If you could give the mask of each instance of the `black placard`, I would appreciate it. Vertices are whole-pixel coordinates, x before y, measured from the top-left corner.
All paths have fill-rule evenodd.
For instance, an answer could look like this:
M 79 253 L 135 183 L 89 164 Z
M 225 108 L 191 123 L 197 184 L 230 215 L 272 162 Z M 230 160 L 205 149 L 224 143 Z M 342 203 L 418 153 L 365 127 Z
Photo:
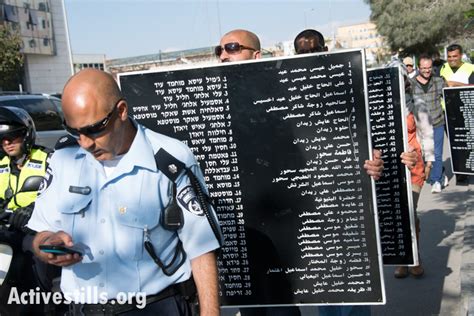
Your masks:
M 405 105 L 403 80 L 398 67 L 374 69 L 367 71 L 369 110 L 371 125 L 373 147 L 381 151 L 384 162 L 384 173 L 380 180 L 376 182 L 377 201 L 383 262 L 388 265 L 413 265 L 418 263 L 417 248 L 415 244 L 416 240 L 414 234 L 414 214 L 409 173 L 405 166 L 401 163 L 400 154 L 405 151 L 405 138 L 406 129 L 404 109 Z
M 356 302 L 375 304 L 384 303 L 385 297 L 381 279 L 381 259 L 378 248 L 373 183 L 363 169 L 364 162 L 370 155 L 365 92 L 365 67 L 363 51 L 356 51 L 265 60 L 167 72 L 128 74 L 119 77 L 122 90 L 131 107 L 131 115 L 149 128 L 182 140 L 188 144 L 203 167 L 210 194 L 216 201 L 218 217 L 226 240 L 218 261 L 221 303 L 228 306 L 340 303 L 349 304 Z
M 469 87 L 443 88 L 446 111 L 448 134 L 450 146 L 452 169 L 455 174 L 463 174 L 474 175 L 474 87 Z

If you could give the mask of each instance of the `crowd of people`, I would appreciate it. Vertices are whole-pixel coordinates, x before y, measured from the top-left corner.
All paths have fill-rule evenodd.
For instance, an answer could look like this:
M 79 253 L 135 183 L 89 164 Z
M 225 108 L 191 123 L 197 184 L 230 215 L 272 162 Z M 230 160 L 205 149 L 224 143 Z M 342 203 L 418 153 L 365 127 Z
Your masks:
M 474 65 L 463 61 L 463 48 L 457 44 L 447 46 L 447 62 L 440 59 L 439 51 L 431 55 L 425 54 L 418 56 L 417 67 L 414 67 L 413 57 L 407 57 L 403 59 L 403 63 L 406 67 L 409 85 L 407 92 L 410 96 L 410 102 L 414 103 L 410 111 L 414 111 L 418 129 L 417 135 L 422 146 L 426 165 L 426 178 L 432 186 L 431 193 L 440 193 L 444 187 L 448 185 L 448 179 L 443 170 L 442 161 L 444 135 L 446 130 L 444 114 L 444 104 L 442 92 L 443 87 L 456 87 L 474 85 Z M 456 175 L 456 184 L 463 185 L 468 183 L 468 177 L 464 175 Z
M 72 76 L 64 87 L 62 98 L 64 124 L 69 136 L 59 142 L 54 153 L 35 145 L 34 123 L 25 111 L 8 107 L 0 108 L 0 135 L 3 157 L 0 163 L 0 185 L 1 213 L 9 215 L 9 228 L 0 230 L 0 241 L 9 241 L 17 252 L 28 254 L 29 259 L 21 273 L 31 275 L 29 287 L 39 284 L 44 291 L 49 291 L 51 278 L 59 274 L 48 272 L 48 267 L 61 267 L 61 290 L 65 293 L 73 293 L 85 288 L 95 288 L 108 294 L 106 301 L 88 300 L 72 303 L 69 309 L 70 315 L 94 315 L 98 313 L 113 315 L 193 315 L 198 297 L 200 315 L 219 315 L 218 279 L 216 253 L 223 241 L 215 212 L 209 201 L 202 172 L 190 149 L 180 141 L 149 130 L 129 117 L 129 106 L 112 75 L 88 68 Z M 433 193 L 440 193 L 444 184 L 442 154 L 445 126 L 442 98 L 442 87 L 472 84 L 474 79 L 472 65 L 461 62 L 462 47 L 452 44 L 448 49 L 448 63 L 436 63 L 440 74 L 433 70 L 435 60 L 429 55 L 418 56 L 416 69 L 412 57 L 402 59 L 407 71 L 406 86 L 410 151 L 401 153 L 401 160 L 411 171 L 415 206 L 425 179 L 431 183 Z M 214 52 L 222 63 L 261 58 L 260 40 L 256 34 L 240 29 L 225 33 Z M 302 54 L 328 51 L 323 34 L 309 28 L 297 35 L 294 41 L 295 53 Z M 298 307 L 241 308 L 241 315 L 300 315 Z M 320 308 L 320 315 L 370 315 L 370 306 L 328 307 Z M 368 176 L 379 179 L 384 171 L 381 153 L 375 149 L 372 160 L 365 161 L 364 167 Z M 137 309 L 137 300 L 127 304 L 115 304 L 120 293 L 135 293 L 146 292 L 146 307 Z M 395 277 L 422 276 L 425 271 L 421 265 L 414 267 L 397 267 Z M 71 250 L 67 253 L 41 251 L 41 246 L 50 249 L 59 245 Z M 417 218 L 417 238 L 420 225 Z

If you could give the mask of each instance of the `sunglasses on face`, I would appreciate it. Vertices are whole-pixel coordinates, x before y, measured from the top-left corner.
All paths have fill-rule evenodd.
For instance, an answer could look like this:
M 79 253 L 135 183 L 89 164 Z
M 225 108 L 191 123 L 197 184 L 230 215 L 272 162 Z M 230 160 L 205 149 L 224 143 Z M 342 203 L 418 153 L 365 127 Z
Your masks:
M 119 99 L 115 104 L 113 108 L 107 115 L 104 119 L 100 120 L 95 123 L 79 128 L 73 128 L 68 126 L 64 119 L 63 124 L 65 129 L 73 138 L 79 139 L 81 134 L 90 138 L 94 138 L 99 136 L 104 133 L 106 128 L 108 124 L 111 120 L 112 115 L 115 113 L 118 108 L 117 105 L 124 99 Z
M 239 44 L 241 43 L 235 42 L 231 42 L 229 43 L 225 43 L 223 47 L 219 45 L 215 47 L 215 56 L 220 57 L 224 50 L 225 50 L 227 54 L 236 54 L 241 53 L 242 49 L 246 49 L 254 51 L 256 51 L 256 49 Z
M 11 142 L 17 138 L 22 137 L 24 137 L 26 134 L 26 130 L 22 129 L 23 130 L 18 130 L 3 134 L 0 134 L 0 141 L 2 141 L 6 140 L 10 142 Z

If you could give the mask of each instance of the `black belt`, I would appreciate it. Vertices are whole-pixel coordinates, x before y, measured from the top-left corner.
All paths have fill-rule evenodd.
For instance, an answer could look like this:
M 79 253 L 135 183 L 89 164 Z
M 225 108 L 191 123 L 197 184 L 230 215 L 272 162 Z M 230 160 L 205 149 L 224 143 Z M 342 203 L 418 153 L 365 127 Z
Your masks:
M 82 305 L 82 312 L 86 315 L 116 315 L 122 313 L 128 312 L 136 309 L 138 304 L 135 300 L 130 304 L 120 304 L 115 300 L 111 300 L 104 304 L 86 304 Z M 176 284 L 171 285 L 166 288 L 157 294 L 146 297 L 146 305 L 156 302 L 175 295 L 180 294 L 187 299 L 193 294 L 187 291 L 194 289 L 195 294 L 195 287 L 194 282 L 192 276 L 189 280 Z

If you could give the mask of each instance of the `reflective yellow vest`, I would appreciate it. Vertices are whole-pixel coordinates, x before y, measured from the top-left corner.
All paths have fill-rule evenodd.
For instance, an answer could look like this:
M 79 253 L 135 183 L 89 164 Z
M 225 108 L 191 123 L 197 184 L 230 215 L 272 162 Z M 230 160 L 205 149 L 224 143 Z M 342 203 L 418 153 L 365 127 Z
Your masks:
M 13 195 L 6 207 L 7 209 L 14 210 L 20 207 L 26 207 L 35 201 L 37 197 L 37 192 L 18 192 L 27 178 L 31 176 L 39 176 L 44 177 L 46 170 L 46 162 L 49 154 L 40 148 L 32 148 L 30 156 L 26 161 L 23 167 L 20 171 L 19 177 L 11 174 L 10 165 L 10 158 L 7 156 L 0 160 L 0 198 L 5 200 L 5 194 L 9 187 L 11 188 Z
M 440 76 L 444 78 L 446 81 L 450 81 L 454 73 L 452 69 L 447 62 L 442 67 L 440 71 Z M 456 73 L 462 73 L 466 74 L 467 78 L 474 72 L 474 65 L 467 63 L 463 63 L 460 68 L 459 67 Z

